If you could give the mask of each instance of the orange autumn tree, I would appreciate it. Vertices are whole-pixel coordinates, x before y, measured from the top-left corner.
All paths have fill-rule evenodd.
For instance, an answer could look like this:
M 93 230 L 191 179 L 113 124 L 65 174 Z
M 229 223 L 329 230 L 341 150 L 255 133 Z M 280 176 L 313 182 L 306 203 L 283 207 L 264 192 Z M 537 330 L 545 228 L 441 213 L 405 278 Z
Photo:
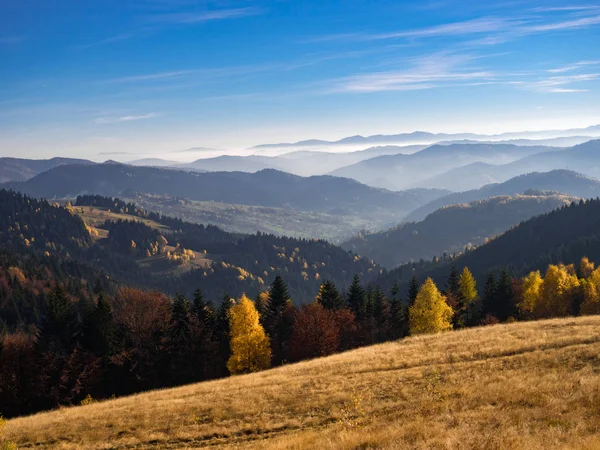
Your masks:
M 259 321 L 260 317 L 255 305 L 246 295 L 242 295 L 238 302 L 232 306 L 228 314 L 228 318 L 230 326 L 230 341 L 231 355 L 227 363 L 227 367 L 231 374 L 238 374 L 255 372 L 269 368 L 271 361 L 271 352 L 270 341 Z

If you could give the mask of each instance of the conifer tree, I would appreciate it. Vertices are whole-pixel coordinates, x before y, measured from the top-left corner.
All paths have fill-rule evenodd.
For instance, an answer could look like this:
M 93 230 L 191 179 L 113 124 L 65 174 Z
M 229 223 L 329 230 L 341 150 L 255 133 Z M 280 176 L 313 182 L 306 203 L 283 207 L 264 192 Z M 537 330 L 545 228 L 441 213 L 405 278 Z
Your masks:
M 410 334 L 413 335 L 429 333 L 436 333 L 452 329 L 452 320 L 453 312 L 431 278 L 428 278 L 419 293 L 414 304 L 409 309 Z
M 106 357 L 113 353 L 115 349 L 116 329 L 111 307 L 105 296 L 104 292 L 100 290 L 95 307 L 85 320 L 84 329 L 84 345 L 98 355 Z
M 390 314 L 389 303 L 383 291 L 380 286 L 376 286 L 374 294 L 374 317 L 377 328 L 377 340 L 381 342 L 387 339 Z
M 271 351 L 269 339 L 259 321 L 259 315 L 253 302 L 244 295 L 240 299 L 229 311 L 230 335 L 230 345 L 232 353 L 227 363 L 227 367 L 231 374 L 238 374 L 255 372 L 269 368 L 271 361 Z
M 345 302 L 343 297 L 336 288 L 335 284 L 328 280 L 326 280 L 321 286 L 319 292 L 317 296 L 317 301 L 325 308 L 332 311 L 342 310 L 345 306 Z
M 171 323 L 169 329 L 169 347 L 168 356 L 171 362 L 170 366 L 172 379 L 175 384 L 180 384 L 192 381 L 195 367 L 193 367 L 191 363 L 194 357 L 194 348 L 192 336 L 192 328 L 190 320 L 190 307 L 189 302 L 182 294 L 177 294 L 171 307 Z
M 69 349 L 73 347 L 81 334 L 81 328 L 76 310 L 68 296 L 64 288 L 61 284 L 56 284 L 49 294 L 46 307 L 46 318 L 43 330 L 44 334 L 48 335 L 51 340 L 54 339 L 58 340 L 64 348 Z
M 365 293 L 360 281 L 359 275 L 354 275 L 353 281 L 348 291 L 347 298 L 347 302 L 349 307 L 354 313 L 359 320 L 363 318 L 366 312 L 366 308 Z
M 268 300 L 259 304 L 260 309 L 264 310 L 264 317 L 261 322 L 269 336 L 272 347 L 273 364 L 278 365 L 284 361 L 288 342 L 291 336 L 292 330 L 292 322 L 291 313 L 292 303 L 289 295 L 287 286 L 281 277 L 277 276 L 271 286 L 268 295 Z
M 409 307 L 413 305 L 416 300 L 417 296 L 419 292 L 419 285 L 416 276 L 412 276 L 409 286 L 408 293 L 408 305 Z
M 501 273 L 497 288 L 495 299 L 495 309 L 496 314 L 494 314 L 501 322 L 506 321 L 509 317 L 513 317 L 516 313 L 516 301 L 514 292 L 512 279 L 505 268 Z
M 446 281 L 445 294 L 446 296 L 451 295 L 455 298 L 458 298 L 460 294 L 459 290 L 460 286 L 460 276 L 457 269 L 454 264 L 451 269 L 450 273 Z
M 484 288 L 482 303 L 482 310 L 484 316 L 494 316 L 496 313 L 495 309 L 495 305 L 497 293 L 497 283 L 496 278 L 493 272 L 489 272 Z

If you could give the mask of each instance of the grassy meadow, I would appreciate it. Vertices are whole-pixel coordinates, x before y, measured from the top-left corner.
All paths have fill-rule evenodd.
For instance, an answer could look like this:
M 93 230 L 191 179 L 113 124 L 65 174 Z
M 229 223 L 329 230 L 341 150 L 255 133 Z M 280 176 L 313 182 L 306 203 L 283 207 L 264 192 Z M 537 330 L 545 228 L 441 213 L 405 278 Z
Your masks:
M 252 449 L 394 449 L 398 448 L 479 449 L 600 449 L 600 317 L 582 317 L 477 328 L 436 335 L 414 337 L 254 374 L 153 392 L 9 420 L 6 427 L 6 438 L 16 442 L 20 448 L 89 449 L 247 448 Z

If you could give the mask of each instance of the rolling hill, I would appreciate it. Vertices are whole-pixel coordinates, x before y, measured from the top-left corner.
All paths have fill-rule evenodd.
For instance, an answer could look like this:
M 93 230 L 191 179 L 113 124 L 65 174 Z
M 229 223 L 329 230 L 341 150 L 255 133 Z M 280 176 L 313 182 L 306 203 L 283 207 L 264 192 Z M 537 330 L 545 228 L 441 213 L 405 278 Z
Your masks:
M 450 144 L 448 145 L 434 145 L 416 153 L 408 155 L 402 154 L 375 157 L 331 172 L 331 175 L 351 178 L 367 185 L 395 190 L 404 189 L 452 169 L 476 162 L 495 164 L 509 163 L 527 156 L 545 152 L 557 151 L 557 147 L 529 146 L 520 146 L 505 144 Z
M 73 164 L 94 164 L 90 161 L 81 159 L 63 158 L 58 157 L 50 159 L 42 160 L 23 159 L 15 158 L 5 157 L 0 159 L 0 183 L 15 181 L 25 181 L 43 172 L 62 165 Z
M 68 449 L 91 448 L 127 449 L 216 448 L 280 449 L 390 449 L 405 448 L 530 449 L 567 448 L 594 449 L 600 446 L 599 436 L 600 374 L 598 367 L 600 317 L 592 316 L 484 327 L 407 339 L 248 375 L 163 390 L 10 420 L 4 435 L 22 448 Z
M 525 220 L 537 215 L 545 213 L 576 201 L 577 197 L 562 195 L 518 195 L 494 197 L 465 204 L 458 204 L 442 208 L 430 214 L 421 222 L 404 224 L 384 232 L 359 236 L 342 244 L 342 247 L 374 260 L 386 267 L 393 267 L 406 262 L 432 258 L 437 255 L 459 253 L 467 247 L 479 245 Z
M 479 189 L 449 194 L 439 198 L 417 209 L 406 217 L 407 222 L 417 222 L 423 220 L 426 216 L 443 207 L 455 204 L 462 204 L 497 196 L 521 194 L 527 191 L 552 191 L 583 198 L 594 198 L 600 196 L 600 181 L 569 170 L 554 170 L 543 173 L 530 173 L 513 178 L 505 182 L 487 185 Z

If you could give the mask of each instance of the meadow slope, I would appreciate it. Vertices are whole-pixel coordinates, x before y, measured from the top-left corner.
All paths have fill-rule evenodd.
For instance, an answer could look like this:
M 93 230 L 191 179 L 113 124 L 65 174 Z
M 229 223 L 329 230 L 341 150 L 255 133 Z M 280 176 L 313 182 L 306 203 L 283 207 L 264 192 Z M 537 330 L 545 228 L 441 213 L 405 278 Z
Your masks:
M 6 437 L 16 442 L 20 448 L 87 449 L 251 448 L 256 449 L 384 449 L 407 448 L 470 449 L 600 449 L 600 317 L 582 317 L 475 328 L 438 335 L 415 337 L 254 374 L 159 391 L 11 420 L 6 427 Z

